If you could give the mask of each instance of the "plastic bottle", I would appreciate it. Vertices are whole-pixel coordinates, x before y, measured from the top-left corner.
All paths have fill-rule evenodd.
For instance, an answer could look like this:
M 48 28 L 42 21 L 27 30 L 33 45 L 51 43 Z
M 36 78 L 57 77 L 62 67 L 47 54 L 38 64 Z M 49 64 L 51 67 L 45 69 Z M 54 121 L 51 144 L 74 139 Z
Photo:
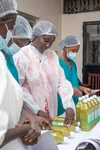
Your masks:
M 79 99 L 79 101 L 76 106 L 76 120 L 77 122 L 81 122 L 81 117 L 80 110 L 83 103 L 82 98 L 83 97 L 79 97 L 78 101 Z
M 86 100 L 85 101 L 84 99 L 83 104 L 81 108 L 81 118 L 82 116 L 81 120 L 82 118 L 81 123 L 81 129 L 84 131 L 90 131 L 91 129 L 91 124 L 90 126 L 91 118 L 91 110 Z
M 70 135 L 70 131 L 65 127 L 57 126 L 52 126 L 52 130 L 57 132 L 61 132 L 63 136 L 69 137 L 68 136 Z
M 98 106 L 95 102 L 93 96 L 91 96 L 90 99 L 92 101 L 90 101 L 92 104 L 94 108 L 94 126 L 97 124 L 98 120 L 97 112 L 98 110 Z
M 75 129 L 76 129 L 74 124 L 70 125 L 67 125 L 66 127 L 69 131 L 70 132 L 75 131 Z
M 57 132 L 53 131 L 52 134 L 56 142 L 56 144 L 57 144 L 61 143 L 64 139 L 63 135 L 59 132 Z
M 93 95 L 93 98 L 95 102 L 98 106 L 98 112 L 97 110 L 98 119 L 96 120 L 100 121 L 100 102 L 98 100 L 96 95 Z
M 92 129 L 94 126 L 94 113 L 93 115 L 94 111 L 94 108 L 91 102 L 90 103 L 90 98 L 88 98 L 86 99 L 88 106 L 89 104 L 90 110 L 91 108 L 91 112 L 89 113 L 91 113 L 90 118 L 91 116 L 91 120 L 90 125 Z

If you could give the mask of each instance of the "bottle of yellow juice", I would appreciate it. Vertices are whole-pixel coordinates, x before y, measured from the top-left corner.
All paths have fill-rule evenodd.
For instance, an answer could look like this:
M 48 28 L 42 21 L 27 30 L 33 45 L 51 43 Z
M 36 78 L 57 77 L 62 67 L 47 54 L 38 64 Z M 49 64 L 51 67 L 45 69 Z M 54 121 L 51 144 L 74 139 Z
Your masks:
M 90 125 L 91 119 L 91 110 L 86 100 L 83 100 L 83 104 L 81 108 L 81 129 L 84 131 L 90 131 L 91 129 L 91 123 Z
M 82 97 L 79 97 L 79 101 L 76 106 L 76 120 L 77 122 L 81 122 L 81 116 L 80 111 L 81 107 L 83 104 Z
M 96 95 L 93 95 L 93 98 L 95 102 L 98 106 L 98 110 L 97 115 L 98 113 L 98 119 L 96 120 L 100 121 L 100 102 L 98 100 Z
M 98 113 L 97 115 L 98 109 L 98 104 L 95 103 L 93 96 L 91 96 L 90 98 L 92 105 L 93 103 L 94 109 L 94 125 L 96 125 L 98 121 Z

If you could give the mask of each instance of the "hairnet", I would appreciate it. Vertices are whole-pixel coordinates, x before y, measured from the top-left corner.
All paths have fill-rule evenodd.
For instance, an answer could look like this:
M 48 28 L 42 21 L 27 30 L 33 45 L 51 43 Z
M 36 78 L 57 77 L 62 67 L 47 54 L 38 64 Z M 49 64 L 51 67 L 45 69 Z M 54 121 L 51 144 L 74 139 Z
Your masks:
M 32 29 L 28 21 L 23 17 L 19 15 L 18 14 L 16 20 L 15 25 L 12 31 L 12 34 L 19 37 L 20 38 L 29 38 L 30 40 L 32 33 Z
M 33 27 L 33 28 L 31 41 L 32 41 L 37 37 L 44 35 L 53 35 L 57 36 L 58 34 L 57 35 L 57 30 L 55 26 L 50 22 L 46 21 L 42 21 L 38 23 Z
M 73 35 L 71 35 L 66 37 L 58 44 L 59 48 L 63 50 L 65 46 L 68 47 L 70 47 L 80 45 L 80 41 L 77 39 L 78 38 Z
M 16 14 L 17 12 L 17 4 L 16 0 L 0 0 L 0 18 L 1 18 L 8 14 Z

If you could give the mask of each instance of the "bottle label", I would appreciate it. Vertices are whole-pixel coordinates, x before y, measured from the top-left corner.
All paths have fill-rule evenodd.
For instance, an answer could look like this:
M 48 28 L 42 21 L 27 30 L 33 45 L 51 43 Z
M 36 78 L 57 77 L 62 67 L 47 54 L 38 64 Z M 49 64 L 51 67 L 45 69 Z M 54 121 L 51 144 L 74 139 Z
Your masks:
M 100 108 L 98 108 L 98 115 L 100 118 Z
M 91 117 L 92 121 L 94 120 L 94 112 L 93 110 Z
M 64 123 L 63 122 L 59 122 L 56 121 L 52 122 L 52 125 L 55 126 L 64 126 Z
M 98 112 L 97 114 L 98 110 L 95 110 L 95 118 L 96 120 L 98 116 Z
M 90 114 L 86 114 L 86 126 L 90 126 L 91 124 L 91 112 Z

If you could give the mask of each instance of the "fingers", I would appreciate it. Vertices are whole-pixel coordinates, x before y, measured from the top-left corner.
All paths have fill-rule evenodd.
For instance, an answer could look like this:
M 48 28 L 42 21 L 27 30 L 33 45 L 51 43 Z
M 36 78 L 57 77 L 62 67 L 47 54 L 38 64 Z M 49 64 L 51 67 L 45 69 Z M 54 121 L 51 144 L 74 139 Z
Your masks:
M 24 136 L 24 140 L 27 141 L 31 142 L 34 141 L 34 140 L 39 138 L 40 134 L 40 130 L 39 129 L 35 130 L 36 129 L 30 129 L 28 133 L 26 133 L 28 134 Z
M 74 123 L 74 116 L 66 116 L 64 122 L 65 127 L 66 125 L 70 124 L 70 125 Z

